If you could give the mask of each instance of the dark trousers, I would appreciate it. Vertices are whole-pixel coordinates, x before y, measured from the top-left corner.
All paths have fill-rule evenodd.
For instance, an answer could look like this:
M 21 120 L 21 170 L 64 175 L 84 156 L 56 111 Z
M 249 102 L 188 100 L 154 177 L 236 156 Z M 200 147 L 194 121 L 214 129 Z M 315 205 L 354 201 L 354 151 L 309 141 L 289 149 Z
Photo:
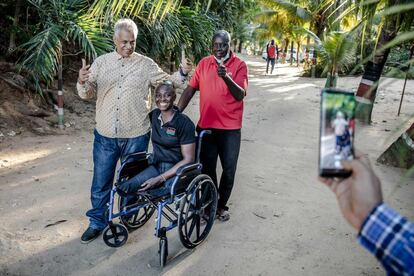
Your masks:
M 271 65 L 271 74 L 272 74 L 274 69 L 275 63 L 275 58 L 267 58 L 267 62 L 266 73 L 268 73 L 269 66 L 269 62 Z
M 205 135 L 203 138 L 200 157 L 203 167 L 202 172 L 210 176 L 216 186 L 219 195 L 218 208 L 228 210 L 227 204 L 233 187 L 240 147 L 241 139 L 241 133 L 240 129 L 236 130 L 209 129 L 212 131 L 212 135 Z M 217 161 L 219 157 L 223 171 L 221 176 L 219 185 L 218 185 L 216 169 L 217 169 Z M 201 128 L 197 127 L 197 132 L 200 134 Z

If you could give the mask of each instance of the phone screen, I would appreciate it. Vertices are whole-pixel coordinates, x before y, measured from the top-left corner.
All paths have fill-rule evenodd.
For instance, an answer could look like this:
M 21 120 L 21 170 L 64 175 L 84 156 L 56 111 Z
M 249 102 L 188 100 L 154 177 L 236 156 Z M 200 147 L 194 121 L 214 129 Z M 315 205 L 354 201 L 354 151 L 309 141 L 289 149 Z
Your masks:
M 355 114 L 356 103 L 354 93 L 337 89 L 328 88 L 322 90 L 321 99 L 320 128 L 320 141 L 319 164 L 319 175 L 326 177 L 347 177 L 351 172 L 344 169 L 341 164 L 341 160 L 352 160 L 354 156 L 354 150 Z

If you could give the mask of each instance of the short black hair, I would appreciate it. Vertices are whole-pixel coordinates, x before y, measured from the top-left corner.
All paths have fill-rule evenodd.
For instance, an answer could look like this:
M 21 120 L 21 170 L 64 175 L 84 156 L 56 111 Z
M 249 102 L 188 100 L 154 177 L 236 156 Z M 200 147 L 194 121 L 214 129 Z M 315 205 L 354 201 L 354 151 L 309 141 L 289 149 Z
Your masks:
M 167 91 L 174 92 L 172 93 L 176 94 L 176 91 L 174 85 L 172 81 L 166 80 L 161 83 L 156 87 L 155 92 L 156 93 L 163 87 L 165 87 Z
M 215 40 L 218 37 L 220 37 L 227 40 L 228 43 L 232 42 L 231 41 L 231 36 L 227 31 L 223 30 L 219 30 L 215 32 L 212 39 L 213 44 Z

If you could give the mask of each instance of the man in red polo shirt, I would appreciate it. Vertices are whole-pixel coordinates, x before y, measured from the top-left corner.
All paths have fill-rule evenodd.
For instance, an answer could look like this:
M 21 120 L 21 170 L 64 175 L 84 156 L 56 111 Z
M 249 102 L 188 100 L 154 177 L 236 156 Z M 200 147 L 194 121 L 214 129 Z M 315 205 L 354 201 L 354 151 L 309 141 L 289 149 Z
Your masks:
M 275 41 L 272 39 L 269 45 L 268 43 L 266 48 L 267 54 L 267 61 L 266 74 L 268 74 L 269 64 L 270 62 L 271 64 L 271 70 L 270 74 L 273 74 L 274 67 L 275 65 L 275 61 L 277 57 L 277 53 L 278 49 L 276 44 L 275 46 Z
M 221 30 L 212 35 L 213 55 L 204 58 L 200 61 L 192 78 L 179 100 L 178 106 L 180 110 L 184 110 L 196 91 L 200 90 L 200 116 L 197 128 L 198 133 L 204 129 L 211 129 L 212 135 L 205 136 L 201 151 L 201 161 L 203 165 L 203 173 L 209 175 L 218 188 L 219 197 L 217 214 L 219 220 L 225 221 L 230 218 L 227 205 L 233 186 L 240 148 L 243 107 L 243 98 L 245 97 L 248 84 L 248 71 L 245 62 L 236 57 L 230 50 L 230 35 L 227 31 Z M 218 185 L 216 170 L 218 157 L 220 160 L 223 171 Z

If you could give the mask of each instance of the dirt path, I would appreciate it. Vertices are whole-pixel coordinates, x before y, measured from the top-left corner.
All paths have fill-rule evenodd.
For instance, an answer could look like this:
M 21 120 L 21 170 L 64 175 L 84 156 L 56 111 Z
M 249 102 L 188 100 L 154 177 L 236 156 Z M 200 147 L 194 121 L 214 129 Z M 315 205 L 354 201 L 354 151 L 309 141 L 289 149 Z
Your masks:
M 245 103 L 244 126 L 242 133 L 242 147 L 235 187 L 231 199 L 231 220 L 226 223 L 216 223 L 207 241 L 194 251 L 183 250 L 175 231 L 169 233 L 170 261 L 162 272 L 158 265 L 158 241 L 153 235 L 154 224 L 153 219 L 141 229 L 132 233 L 126 245 L 118 249 L 108 248 L 101 238 L 87 245 L 80 244 L 79 239 L 88 222 L 83 213 L 89 208 L 89 194 L 92 171 L 91 152 L 92 130 L 80 130 L 65 136 L 24 137 L 2 138 L 0 150 L 0 275 L 256 275 L 384 275 L 383 270 L 373 257 L 358 245 L 355 239 L 356 234 L 342 219 L 332 194 L 316 180 L 319 119 L 319 92 L 325 81 L 298 77 L 298 69 L 285 66 L 276 68 L 276 76 L 263 76 L 265 63 L 258 58 L 247 58 L 250 71 L 250 87 Z M 414 220 L 414 179 L 402 179 L 402 170 L 375 165 L 375 159 L 400 133 L 395 130 L 409 118 L 408 111 L 414 110 L 414 81 L 409 81 L 402 116 L 396 117 L 402 80 L 387 80 L 381 85 L 373 117 L 374 125 L 357 128 L 356 146 L 369 154 L 383 182 L 385 201 L 408 217 Z M 360 78 L 347 78 L 339 79 L 339 87 L 356 88 Z M 197 116 L 197 103 L 195 100 L 188 111 L 193 117 Z

